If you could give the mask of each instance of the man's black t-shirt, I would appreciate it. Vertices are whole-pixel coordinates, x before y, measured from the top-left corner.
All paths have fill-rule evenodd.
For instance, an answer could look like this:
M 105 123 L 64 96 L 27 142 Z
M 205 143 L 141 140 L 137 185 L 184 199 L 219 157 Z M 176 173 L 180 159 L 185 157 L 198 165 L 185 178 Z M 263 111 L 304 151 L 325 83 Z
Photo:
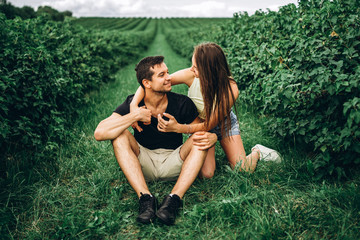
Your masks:
M 142 122 L 138 122 L 139 126 L 144 130 L 141 133 L 134 129 L 134 136 L 138 143 L 145 147 L 149 149 L 156 149 L 160 148 L 171 149 L 175 149 L 179 147 L 182 143 L 182 134 L 172 132 L 166 133 L 158 131 L 157 126 L 158 122 L 157 118 L 151 117 L 151 125 L 144 125 Z M 165 112 L 175 117 L 178 123 L 184 124 L 188 124 L 194 121 L 198 114 L 196 107 L 191 99 L 186 96 L 175 93 L 169 92 L 167 94 L 168 100 L 168 104 L 167 108 Z M 132 100 L 134 95 L 130 95 L 114 112 L 124 116 L 130 112 L 130 104 Z M 139 107 L 144 105 L 144 101 L 140 101 Z

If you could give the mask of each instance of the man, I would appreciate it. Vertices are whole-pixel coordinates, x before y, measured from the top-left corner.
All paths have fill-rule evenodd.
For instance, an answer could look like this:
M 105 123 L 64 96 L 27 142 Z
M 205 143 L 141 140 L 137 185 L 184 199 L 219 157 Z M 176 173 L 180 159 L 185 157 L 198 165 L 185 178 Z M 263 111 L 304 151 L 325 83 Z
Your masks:
M 193 134 L 182 146 L 182 133 L 166 133 L 159 131 L 158 119 L 163 124 L 164 117 L 163 113 L 171 119 L 175 118 L 179 123 L 188 124 L 199 121 L 197 117 L 198 113 L 194 104 L 188 97 L 171 92 L 171 79 L 163 56 L 156 56 L 143 58 L 135 68 L 138 81 L 145 91 L 145 96 L 138 109 L 130 112 L 130 105 L 133 95 L 127 97 L 124 103 L 119 106 L 111 116 L 100 122 L 94 133 L 96 140 L 100 141 L 107 140 L 112 140 L 115 156 L 128 181 L 139 197 L 139 214 L 136 220 L 142 223 L 151 223 L 157 217 L 165 224 L 170 225 L 174 223 L 177 211 L 182 203 L 182 198 L 197 176 L 202 166 L 207 153 L 207 149 L 216 143 L 217 139 L 215 134 L 204 132 Z M 160 207 L 156 212 L 157 201 L 147 187 L 146 180 L 153 180 L 157 179 L 166 180 L 177 179 L 176 183 L 170 194 L 165 197 Z M 126 129 L 138 121 L 142 131 L 134 130 L 134 136 Z

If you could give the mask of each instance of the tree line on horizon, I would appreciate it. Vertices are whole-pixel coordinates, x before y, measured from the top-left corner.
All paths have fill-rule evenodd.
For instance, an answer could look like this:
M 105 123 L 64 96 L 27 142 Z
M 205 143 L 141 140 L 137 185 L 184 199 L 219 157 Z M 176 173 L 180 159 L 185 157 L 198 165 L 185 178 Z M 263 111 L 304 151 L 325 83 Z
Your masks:
M 6 0 L 0 0 L 0 13 L 3 13 L 6 17 L 8 19 L 13 19 L 18 16 L 24 19 L 36 18 L 38 16 L 45 15 L 50 19 L 48 20 L 59 21 L 64 21 L 65 17 L 69 17 L 73 16 L 71 11 L 66 11 L 60 12 L 57 10 L 49 6 L 39 6 L 37 10 L 35 11 L 31 6 L 16 7 Z

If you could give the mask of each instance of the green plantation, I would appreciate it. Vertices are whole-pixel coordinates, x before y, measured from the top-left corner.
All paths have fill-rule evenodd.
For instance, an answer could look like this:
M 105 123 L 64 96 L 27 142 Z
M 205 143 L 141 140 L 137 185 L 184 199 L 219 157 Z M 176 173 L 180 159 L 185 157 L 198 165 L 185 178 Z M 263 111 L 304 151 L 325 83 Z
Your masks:
M 13 18 L 0 14 L 0 120 L 1 124 L 0 143 L 0 239 L 274 239 L 360 239 L 360 182 L 359 175 L 360 153 L 360 2 L 355 0 L 316 1 L 310 0 L 284 6 L 277 12 L 259 11 L 250 16 L 246 13 L 236 13 L 233 18 L 67 18 L 62 22 L 55 22 L 44 16 L 29 19 Z M 96 142 L 93 136 L 97 124 L 109 115 L 130 94 L 134 93 L 138 86 L 134 69 L 136 63 L 147 55 L 163 55 L 171 73 L 191 65 L 191 57 L 194 45 L 209 41 L 215 42 L 223 47 L 240 90 L 237 107 L 242 137 L 247 152 L 258 143 L 277 149 L 285 160 L 280 164 L 260 162 L 255 172 L 251 174 L 231 170 L 219 145 L 216 150 L 216 171 L 213 179 L 197 179 L 184 198 L 184 205 L 174 226 L 169 227 L 156 222 L 149 225 L 136 224 L 138 201 L 117 163 L 110 142 Z M 172 189 L 173 183 L 155 182 L 148 185 L 159 199 Z M 186 94 L 186 86 L 175 86 L 173 91 Z
M 184 29 L 167 32 L 167 37 L 174 50 L 185 57 L 191 57 L 193 45 L 203 41 L 214 41 L 224 47 L 234 76 L 241 91 L 238 101 L 252 106 L 256 112 L 267 117 L 267 125 L 273 132 L 287 140 L 306 147 L 306 151 L 314 152 L 308 162 L 308 170 L 319 178 L 328 174 L 340 177 L 346 174 L 346 170 L 360 163 L 360 80 L 360 10 L 358 1 L 301 1 L 298 8 L 292 4 L 282 7 L 279 12 L 256 12 L 252 17 L 245 13 L 235 14 L 231 21 L 221 25 L 209 26 L 207 31 Z

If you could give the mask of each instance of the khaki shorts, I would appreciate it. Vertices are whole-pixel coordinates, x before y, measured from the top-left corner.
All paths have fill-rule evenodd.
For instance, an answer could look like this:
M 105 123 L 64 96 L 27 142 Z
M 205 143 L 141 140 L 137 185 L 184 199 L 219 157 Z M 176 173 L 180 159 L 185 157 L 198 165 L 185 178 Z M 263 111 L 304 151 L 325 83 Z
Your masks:
M 144 147 L 139 144 L 138 143 L 140 151 L 138 158 L 140 162 L 144 176 L 146 181 L 151 181 L 159 179 L 160 180 L 164 180 L 168 181 L 172 180 L 176 180 L 180 173 L 183 163 L 183 161 L 180 156 L 180 150 L 181 146 L 174 150 L 172 149 L 159 149 L 151 150 Z

